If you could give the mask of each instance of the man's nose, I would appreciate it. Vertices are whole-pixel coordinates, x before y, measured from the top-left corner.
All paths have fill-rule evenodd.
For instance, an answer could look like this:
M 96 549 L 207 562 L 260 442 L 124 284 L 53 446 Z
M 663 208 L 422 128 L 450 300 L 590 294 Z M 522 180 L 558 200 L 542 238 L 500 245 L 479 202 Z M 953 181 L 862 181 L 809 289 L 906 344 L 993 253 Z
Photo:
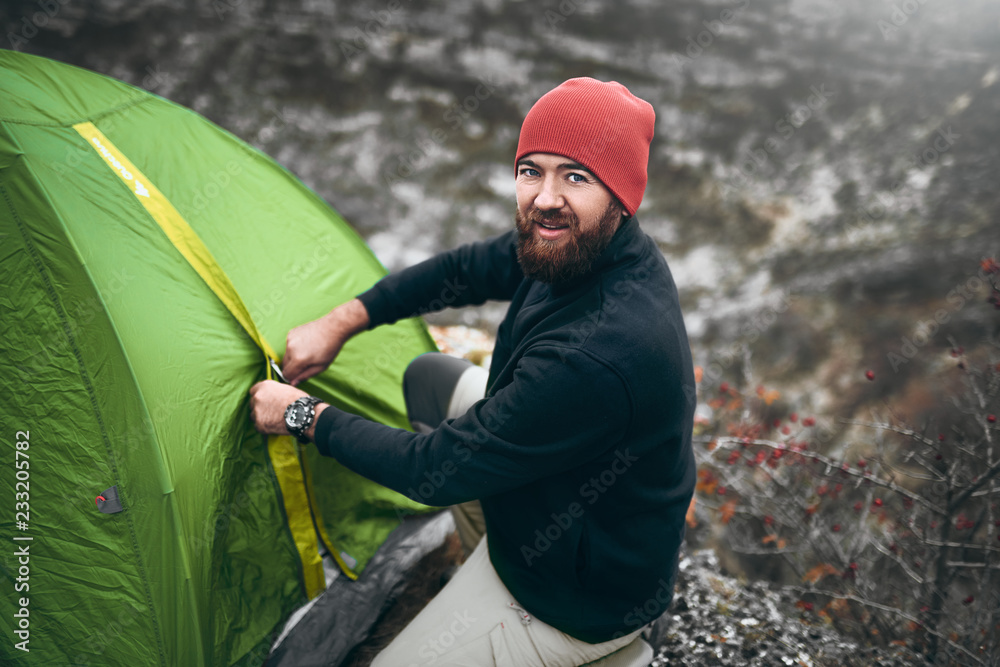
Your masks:
M 565 201 L 556 179 L 552 178 L 545 178 L 542 183 L 534 201 L 534 205 L 541 211 L 561 209 L 565 205 Z

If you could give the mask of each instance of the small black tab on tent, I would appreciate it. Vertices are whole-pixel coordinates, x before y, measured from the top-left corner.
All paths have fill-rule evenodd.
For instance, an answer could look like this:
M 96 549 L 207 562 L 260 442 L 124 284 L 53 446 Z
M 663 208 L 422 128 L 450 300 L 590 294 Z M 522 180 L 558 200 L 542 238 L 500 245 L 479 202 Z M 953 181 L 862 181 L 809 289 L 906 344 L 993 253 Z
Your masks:
M 95 499 L 96 505 L 100 512 L 105 513 L 116 513 L 121 512 L 123 508 L 118 495 L 117 486 L 112 486 L 99 495 Z

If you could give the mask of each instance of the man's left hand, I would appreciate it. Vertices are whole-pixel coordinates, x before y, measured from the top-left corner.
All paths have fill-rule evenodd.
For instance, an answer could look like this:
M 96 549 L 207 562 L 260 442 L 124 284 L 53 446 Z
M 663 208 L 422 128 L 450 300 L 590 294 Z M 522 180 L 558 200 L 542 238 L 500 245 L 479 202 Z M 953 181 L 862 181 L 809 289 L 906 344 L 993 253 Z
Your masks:
M 253 385 L 249 391 L 251 399 L 251 419 L 259 432 L 267 434 L 285 435 L 289 434 L 284 421 L 284 413 L 287 406 L 299 398 L 308 395 L 303 391 L 289 385 L 270 380 L 265 380 Z

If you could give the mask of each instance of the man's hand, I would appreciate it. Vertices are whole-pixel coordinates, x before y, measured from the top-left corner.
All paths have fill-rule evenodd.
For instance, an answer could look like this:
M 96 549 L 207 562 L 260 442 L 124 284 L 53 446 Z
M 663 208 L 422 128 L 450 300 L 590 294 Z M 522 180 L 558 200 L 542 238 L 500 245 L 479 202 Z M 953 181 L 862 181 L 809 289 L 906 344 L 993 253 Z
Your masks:
M 262 433 L 268 434 L 285 435 L 289 434 L 284 421 L 284 412 L 287 406 L 299 398 L 308 394 L 298 389 L 272 380 L 265 380 L 253 385 L 249 392 L 251 399 L 251 418 L 257 430 Z
M 339 306 L 323 317 L 295 328 L 290 331 L 286 339 L 286 349 L 282 367 L 283 374 L 292 385 L 297 385 L 301 382 L 323 371 L 331 364 L 346 342 L 354 335 L 365 329 L 370 322 L 368 314 L 363 304 L 357 298 Z

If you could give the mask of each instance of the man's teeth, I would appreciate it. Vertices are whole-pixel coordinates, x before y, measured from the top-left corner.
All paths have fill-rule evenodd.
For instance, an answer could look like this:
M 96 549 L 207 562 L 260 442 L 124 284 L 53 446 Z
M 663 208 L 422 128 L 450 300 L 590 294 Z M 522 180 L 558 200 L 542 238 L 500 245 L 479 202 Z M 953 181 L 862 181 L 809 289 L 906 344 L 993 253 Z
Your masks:
M 537 223 L 544 227 L 548 229 L 561 229 L 565 227 L 559 227 L 550 225 L 543 223 Z

